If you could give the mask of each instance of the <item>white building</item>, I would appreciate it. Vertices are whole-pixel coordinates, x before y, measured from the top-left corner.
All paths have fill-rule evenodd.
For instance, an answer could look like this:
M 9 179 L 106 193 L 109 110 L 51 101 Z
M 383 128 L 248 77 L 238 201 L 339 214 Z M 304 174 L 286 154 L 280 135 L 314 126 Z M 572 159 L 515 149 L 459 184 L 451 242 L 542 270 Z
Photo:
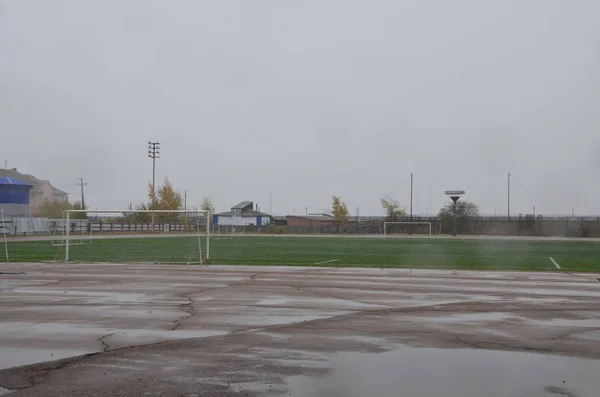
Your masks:
M 253 202 L 249 201 L 244 201 L 232 207 L 231 206 L 231 211 L 215 214 L 213 216 L 213 224 L 232 226 L 244 226 L 248 225 L 263 226 L 270 224 L 272 220 L 271 215 L 255 210 Z

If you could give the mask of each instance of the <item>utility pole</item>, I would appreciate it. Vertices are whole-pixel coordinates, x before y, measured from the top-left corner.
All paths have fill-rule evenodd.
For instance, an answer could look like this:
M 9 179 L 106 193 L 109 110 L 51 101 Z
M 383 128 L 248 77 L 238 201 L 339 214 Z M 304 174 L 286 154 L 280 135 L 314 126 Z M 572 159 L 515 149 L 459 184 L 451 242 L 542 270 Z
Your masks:
M 76 184 L 81 187 L 81 209 L 86 209 L 84 195 L 84 186 L 88 185 L 86 184 L 88 183 L 84 183 L 84 179 L 82 178 L 80 178 L 80 182 Z
M 509 171 L 508 176 L 508 191 L 507 206 L 508 220 L 510 220 L 510 189 L 511 175 Z
M 411 185 L 410 202 L 410 219 L 412 223 L 413 217 L 413 173 L 411 173 L 410 176 Z
M 187 190 L 184 190 L 184 210 L 187 210 Z

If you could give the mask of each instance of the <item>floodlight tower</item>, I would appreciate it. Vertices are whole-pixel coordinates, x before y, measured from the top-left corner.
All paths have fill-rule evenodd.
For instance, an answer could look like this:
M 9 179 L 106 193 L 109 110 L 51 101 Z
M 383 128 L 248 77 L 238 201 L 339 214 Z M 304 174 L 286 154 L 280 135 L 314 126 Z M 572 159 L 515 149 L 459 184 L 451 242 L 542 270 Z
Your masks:
M 152 209 L 156 209 L 155 206 L 155 162 L 158 157 L 159 159 L 160 149 L 160 143 L 156 142 L 148 141 L 148 157 L 152 159 L 152 163 L 153 167 L 152 172 Z
M 465 194 L 465 190 L 448 190 L 444 192 L 448 196 L 453 200 L 453 235 L 456 236 L 457 234 L 456 224 L 457 202 L 461 196 Z
M 152 159 L 152 209 L 155 210 L 156 208 L 156 204 L 155 199 L 156 195 L 155 186 L 155 163 L 157 158 L 160 158 L 159 153 L 160 155 L 160 142 L 156 141 L 148 141 L 148 157 Z M 152 224 L 154 230 L 154 213 L 152 213 Z

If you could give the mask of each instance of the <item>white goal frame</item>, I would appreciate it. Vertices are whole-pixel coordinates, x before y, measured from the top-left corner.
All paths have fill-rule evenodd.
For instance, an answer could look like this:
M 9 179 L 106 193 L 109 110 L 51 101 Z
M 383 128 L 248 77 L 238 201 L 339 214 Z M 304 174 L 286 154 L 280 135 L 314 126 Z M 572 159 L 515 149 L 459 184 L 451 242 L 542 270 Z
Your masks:
M 393 222 L 389 221 L 391 222 L 384 222 L 383 233 L 384 236 L 388 236 L 387 229 L 387 225 L 390 224 L 412 225 L 428 225 L 429 233 L 429 237 L 433 236 L 432 235 L 432 222 L 413 222 L 407 221 L 397 222 Z
M 68 228 L 70 232 L 71 222 L 79 224 L 80 234 L 79 239 L 72 237 L 71 245 L 84 245 L 92 243 L 92 227 L 90 221 L 86 219 L 72 219 L 68 221 L 64 219 L 54 221 L 54 228 L 51 241 L 52 246 L 60 247 L 65 246 L 67 239 L 66 237 Z M 88 225 L 85 229 L 82 225 L 86 224 Z M 86 235 L 86 228 L 90 228 L 89 229 Z M 73 237 L 73 233 L 69 234 Z
M 0 219 L 2 223 L 3 241 L 4 242 L 5 254 L 6 263 L 9 263 L 8 242 L 7 240 L 6 225 L 3 211 L 4 210 L 0 209 Z
M 65 225 L 69 225 L 71 213 L 88 213 L 92 212 L 95 214 L 109 213 L 110 214 L 142 213 L 157 214 L 178 214 L 176 213 L 185 214 L 204 214 L 206 227 L 206 260 L 210 260 L 210 221 L 209 223 L 210 212 L 203 210 L 133 210 L 129 209 L 107 210 L 92 210 L 87 209 L 83 210 L 67 210 L 63 211 L 63 218 L 65 221 Z M 65 263 L 69 262 L 69 248 L 71 244 L 69 243 L 70 227 L 65 227 Z M 199 238 L 198 242 L 200 253 L 200 263 L 202 266 L 202 249 Z M 198 230 L 198 237 L 200 237 L 200 230 Z
M 217 223 L 213 224 L 212 237 L 213 239 L 232 240 L 233 238 L 234 230 L 234 226 L 232 225 L 226 225 L 216 224 Z M 221 231 L 222 227 L 224 229 L 223 234 Z

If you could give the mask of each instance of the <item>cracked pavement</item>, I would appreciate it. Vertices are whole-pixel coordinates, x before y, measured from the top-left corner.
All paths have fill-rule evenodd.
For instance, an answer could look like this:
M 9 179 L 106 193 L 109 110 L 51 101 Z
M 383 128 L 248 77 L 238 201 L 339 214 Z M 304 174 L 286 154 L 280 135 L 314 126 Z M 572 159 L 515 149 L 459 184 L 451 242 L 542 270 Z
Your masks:
M 592 274 L 431 271 L 403 270 L 223 266 L 0 264 L 0 271 L 25 273 L 0 276 L 0 393 L 4 388 L 16 396 L 67 395 L 71 396 L 204 395 L 222 396 L 286 395 L 290 376 L 321 377 L 330 373 L 327 360 L 343 352 L 381 353 L 404 347 L 426 349 L 484 349 L 497 351 L 537 353 L 600 360 L 600 284 Z M 539 390 L 566 390 L 563 385 L 543 385 Z

